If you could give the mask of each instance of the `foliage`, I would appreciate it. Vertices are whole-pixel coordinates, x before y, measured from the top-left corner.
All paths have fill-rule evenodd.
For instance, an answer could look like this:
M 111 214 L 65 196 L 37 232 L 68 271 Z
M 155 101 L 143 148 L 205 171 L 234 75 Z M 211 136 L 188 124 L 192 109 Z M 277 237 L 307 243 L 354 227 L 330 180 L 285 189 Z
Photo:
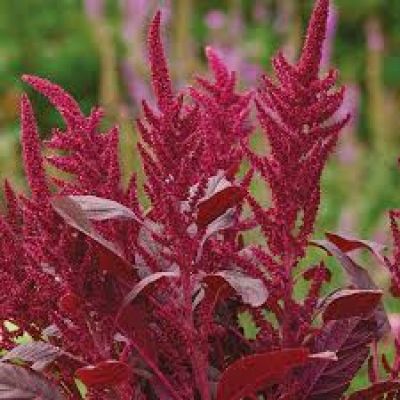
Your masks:
M 318 0 L 315 4 L 303 49 L 296 65 L 289 63 L 280 51 L 272 61 L 277 80 L 265 76 L 256 91 L 241 92 L 236 89 L 237 77 L 211 47 L 205 51 L 214 80 L 199 77 L 194 85 L 177 93 L 173 88 L 160 34 L 161 12 L 157 12 L 149 28 L 148 49 L 155 106 L 143 101 L 143 118 L 137 122 L 142 139 L 138 146 L 146 176 L 145 190 L 152 207 L 145 211 L 138 200 L 136 178 L 132 176 L 127 190 L 122 186 L 119 157 L 119 129 L 114 127 L 102 133 L 102 110 L 94 108 L 87 117 L 69 94 L 48 80 L 28 75 L 22 79 L 51 102 L 64 119 L 65 130 L 55 129 L 46 144 L 47 156 L 43 156 L 33 108 L 26 94 L 21 99 L 22 145 L 24 166 L 31 193 L 30 197 L 15 192 L 7 181 L 4 190 L 8 210 L 0 217 L 2 289 L 0 294 L 1 346 L 7 351 L 0 362 L 0 396 L 48 399 L 80 399 L 76 378 L 87 387 L 87 399 L 163 399 L 238 400 L 243 398 L 277 400 L 323 400 L 391 398 L 399 392 L 400 348 L 392 365 L 383 357 L 387 377 L 381 382 L 376 344 L 389 332 L 388 319 L 382 304 L 382 294 L 366 271 L 347 253 L 364 247 L 392 272 L 394 296 L 400 293 L 400 233 L 397 210 L 390 213 L 395 246 L 393 260 L 381 255 L 382 248 L 375 243 L 330 233 L 325 240 L 311 240 L 320 203 L 321 173 L 349 117 L 336 118 L 344 96 L 344 88 L 335 89 L 336 71 L 320 74 L 323 42 L 326 36 L 329 0 Z M 300 269 L 309 246 L 317 247 L 338 260 L 347 278 L 347 285 L 323 296 L 321 290 L 333 275 L 323 260 Z M 249 115 L 253 107 L 271 149 L 267 155 L 255 154 L 250 147 L 250 135 L 256 127 Z M 368 362 L 371 387 L 346 397 L 346 390 L 364 363 Z M 249 188 L 256 173 L 271 192 L 271 204 L 265 207 L 254 197 Z M 264 243 L 260 245 L 246 243 L 242 235 L 255 228 L 260 229 Z M 255 325 L 254 337 L 246 337 L 240 323 L 250 315 Z M 295 287 L 300 280 L 308 283 L 309 289 L 301 299 L 295 297 Z M 44 171 L 47 163 L 64 173 L 56 178 Z M 21 334 L 29 334 L 30 342 L 17 345 L 16 341 Z M 245 161 L 250 166 L 243 176 L 238 173 Z

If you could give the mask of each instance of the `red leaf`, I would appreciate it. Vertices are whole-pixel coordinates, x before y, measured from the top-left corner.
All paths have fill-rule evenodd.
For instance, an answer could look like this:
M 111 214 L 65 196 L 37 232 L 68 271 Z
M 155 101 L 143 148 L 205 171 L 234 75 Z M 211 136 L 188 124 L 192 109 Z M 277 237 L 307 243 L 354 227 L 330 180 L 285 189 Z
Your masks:
M 49 343 L 41 341 L 32 341 L 34 342 L 29 342 L 18 345 L 6 353 L 0 360 L 2 362 L 9 360 L 17 360 L 32 363 L 31 368 L 34 370 L 41 370 L 51 363 L 56 359 L 63 353 L 61 349 Z M 1 393 L 1 387 L 0 392 Z M 0 395 L 1 400 L 1 394 Z
M 329 254 L 337 259 L 344 270 L 353 286 L 358 289 L 363 289 L 378 290 L 378 288 L 371 278 L 366 270 L 360 266 L 350 257 L 342 251 L 334 244 L 326 240 L 317 240 L 310 243 L 325 250 Z M 390 329 L 390 327 L 386 313 L 384 309 L 383 304 L 379 304 L 375 311 L 374 315 L 380 331 L 380 336 L 385 335 Z
M 267 289 L 261 280 L 247 276 L 238 271 L 230 270 L 224 270 L 226 271 L 221 271 L 215 274 L 209 274 L 202 280 L 207 284 L 206 297 L 214 302 L 220 298 L 222 299 L 230 295 L 237 293 L 245 304 L 249 304 L 253 307 L 260 307 L 267 301 L 268 295 Z
M 372 311 L 376 309 L 382 297 L 382 291 L 378 290 L 342 290 L 334 293 L 329 299 L 323 313 L 323 318 L 324 322 L 355 317 L 366 317 L 370 315 Z
M 331 271 L 327 268 L 323 266 L 318 265 L 307 269 L 303 274 L 303 278 L 307 281 L 309 281 L 315 278 L 316 274 L 323 268 L 324 274 L 324 279 L 326 282 L 330 282 L 332 277 L 332 275 Z
M 387 381 L 375 383 L 371 386 L 365 389 L 360 390 L 350 395 L 346 400 L 366 400 L 381 399 L 383 395 L 388 394 L 395 391 L 400 391 L 400 381 Z
M 148 330 L 149 316 L 152 312 L 148 309 L 145 297 L 138 297 L 141 295 L 153 289 L 159 281 L 168 278 L 179 278 L 180 274 L 178 270 L 176 271 L 164 271 L 152 274 L 143 279 L 133 287 L 133 288 L 124 298 L 116 317 L 116 321 L 120 328 L 129 335 L 134 335 L 137 343 L 145 352 L 149 356 L 153 358 L 155 357 L 155 347 Z
M 72 197 L 68 196 L 57 196 L 50 201 L 55 211 L 67 224 L 81 232 L 96 242 L 96 249 L 100 268 L 105 271 L 109 272 L 118 278 L 125 281 L 128 279 L 128 282 L 133 277 L 136 271 L 132 265 L 126 260 L 121 251 L 115 244 L 107 240 L 98 233 L 91 223 L 78 203 L 74 201 Z
M 145 291 L 149 291 L 153 287 L 154 287 L 156 283 L 167 278 L 180 278 L 180 273 L 178 269 L 174 271 L 163 271 L 151 274 L 136 284 L 133 288 L 125 297 L 121 306 L 124 307 L 130 303 L 139 295 Z
M 343 268 L 348 276 L 350 281 L 356 288 L 363 289 L 371 289 L 375 290 L 378 289 L 366 270 L 353 261 L 354 260 L 344 252 L 335 244 L 327 240 L 314 240 L 309 243 L 315 246 L 319 247 L 323 249 L 331 256 L 335 257 Z
M 113 386 L 122 382 L 126 381 L 130 377 L 131 371 L 130 367 L 125 363 L 119 361 L 113 360 L 106 360 L 108 361 L 103 361 L 95 365 L 92 365 L 80 368 L 76 372 L 76 376 L 88 387 L 106 387 Z
M 145 354 L 153 359 L 156 353 L 156 348 L 152 339 L 152 337 L 149 333 L 149 317 L 150 313 L 144 300 L 142 299 L 137 299 L 136 302 L 129 304 L 125 307 L 121 308 L 116 318 L 116 322 L 125 335 L 129 337 L 134 337 L 135 341 Z
M 78 204 L 85 214 L 86 217 L 90 220 L 96 220 L 98 221 L 114 219 L 122 219 L 133 220 L 141 224 L 143 223 L 138 216 L 130 209 L 115 201 L 108 199 L 90 195 L 70 195 L 68 198 Z
M 339 249 L 345 253 L 355 250 L 359 249 L 364 248 L 372 252 L 379 261 L 384 264 L 384 259 L 381 253 L 385 249 L 384 245 L 371 241 L 359 239 L 344 235 L 340 235 L 336 233 L 326 232 L 325 235 L 329 241 L 336 245 Z
M 239 187 L 231 186 L 225 188 L 199 203 L 196 223 L 200 228 L 204 228 L 213 221 L 223 214 L 230 208 L 235 206 L 244 198 L 245 194 L 243 190 Z
M 67 314 L 72 315 L 76 314 L 79 309 L 80 309 L 82 305 L 83 299 L 77 295 L 71 292 L 67 292 L 60 298 L 58 302 L 58 306 L 61 310 Z
M 369 345 L 374 341 L 378 340 L 380 336 L 379 329 L 376 321 L 372 315 L 368 320 L 357 317 L 332 321 L 326 323 L 308 345 L 311 351 L 319 353 L 327 351 L 335 352 L 337 356 L 337 361 L 321 360 L 315 360 L 313 364 L 306 366 L 298 371 L 298 375 L 294 379 L 301 384 L 296 400 L 341 400 L 343 395 L 346 391 L 354 377 L 367 359 L 369 354 Z
M 206 285 L 206 289 L 204 293 L 204 301 L 211 304 L 217 303 L 217 302 L 235 294 L 235 291 L 223 277 L 216 275 L 208 275 L 202 280 Z
M 242 358 L 233 363 L 223 372 L 218 385 L 216 400 L 237 400 L 253 394 L 262 388 L 281 382 L 289 371 L 293 368 L 306 362 L 310 352 L 305 348 L 295 348 L 293 349 L 287 349 L 261 354 L 257 354 Z
M 131 284 L 136 281 L 136 270 L 133 269 L 130 263 L 116 254 L 108 248 L 101 245 L 102 244 L 97 243 L 95 247 L 98 263 L 99 268 L 103 271 L 107 272 L 116 277 L 122 280 L 128 284 Z

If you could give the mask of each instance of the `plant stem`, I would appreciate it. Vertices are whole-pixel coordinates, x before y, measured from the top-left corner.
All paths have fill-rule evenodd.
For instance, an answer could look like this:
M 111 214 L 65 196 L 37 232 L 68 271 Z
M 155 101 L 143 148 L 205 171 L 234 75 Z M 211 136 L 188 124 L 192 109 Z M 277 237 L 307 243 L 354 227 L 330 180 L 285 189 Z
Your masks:
M 192 296 L 191 273 L 193 265 L 183 261 L 184 268 L 181 273 L 182 279 L 182 284 L 184 296 L 184 304 L 186 321 L 189 321 L 188 334 L 188 342 L 189 352 L 191 359 L 192 366 L 196 383 L 202 400 L 211 400 L 207 376 L 207 368 L 208 366 L 199 347 L 196 343 L 199 342 L 201 347 L 202 340 L 197 340 L 197 334 L 194 322 L 192 303 Z M 195 259 L 196 250 L 192 259 Z
M 293 258 L 290 251 L 290 246 L 286 246 L 286 252 L 283 258 L 283 268 L 284 266 L 286 280 L 285 285 L 285 292 L 283 310 L 282 333 L 282 344 L 283 348 L 287 348 L 291 346 L 292 342 L 291 325 L 292 314 L 291 311 L 291 307 L 293 291 L 293 281 L 292 274 Z

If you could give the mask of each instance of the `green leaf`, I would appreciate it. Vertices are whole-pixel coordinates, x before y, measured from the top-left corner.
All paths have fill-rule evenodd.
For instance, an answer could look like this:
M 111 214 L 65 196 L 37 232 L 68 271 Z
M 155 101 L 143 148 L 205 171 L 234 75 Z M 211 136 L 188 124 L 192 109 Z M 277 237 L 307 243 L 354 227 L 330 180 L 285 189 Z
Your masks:
M 252 316 L 249 311 L 247 311 L 238 314 L 238 322 L 239 326 L 243 329 L 244 333 L 244 336 L 249 340 L 255 340 L 260 329 L 256 325 Z

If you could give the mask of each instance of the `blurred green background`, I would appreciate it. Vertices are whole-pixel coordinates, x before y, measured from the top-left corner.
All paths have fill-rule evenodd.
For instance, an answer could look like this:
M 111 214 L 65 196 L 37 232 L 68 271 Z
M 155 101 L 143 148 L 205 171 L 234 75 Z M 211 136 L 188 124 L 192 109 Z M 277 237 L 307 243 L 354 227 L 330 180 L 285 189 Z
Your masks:
M 271 72 L 270 57 L 281 47 L 290 59 L 295 60 L 302 42 L 305 28 L 312 4 L 311 0 L 86 0 L 0 0 L 0 179 L 9 178 L 14 185 L 23 190 L 24 182 L 20 155 L 18 105 L 20 94 L 26 89 L 33 100 L 43 138 L 49 135 L 52 127 L 62 124 L 58 115 L 46 101 L 22 85 L 20 75 L 27 73 L 45 77 L 59 84 L 74 95 L 86 113 L 97 103 L 105 107 L 109 124 L 118 123 L 122 128 L 122 154 L 125 172 L 140 169 L 134 147 L 137 138 L 134 123 L 140 112 L 141 98 L 152 100 L 148 79 L 149 72 L 146 61 L 146 29 L 155 9 L 161 7 L 163 11 L 165 41 L 176 88 L 192 82 L 194 73 L 205 73 L 204 47 L 210 43 L 219 50 L 231 68 L 237 70 L 243 87 L 255 86 L 263 71 Z M 400 206 L 400 172 L 397 161 L 400 149 L 400 0 L 332 0 L 328 36 L 325 46 L 323 67 L 326 71 L 329 65 L 340 69 L 340 82 L 348 87 L 346 98 L 341 113 L 351 112 L 354 118 L 343 133 L 339 146 L 331 158 L 323 178 L 323 195 L 316 235 L 321 235 L 324 230 L 338 231 L 389 243 L 386 210 Z M 393 299 L 387 303 L 392 312 L 400 309 Z M 381 282 L 385 279 L 379 269 L 375 269 L 375 279 Z M 255 145 L 266 146 L 256 133 Z M 264 188 L 255 186 L 259 196 L 265 195 Z

